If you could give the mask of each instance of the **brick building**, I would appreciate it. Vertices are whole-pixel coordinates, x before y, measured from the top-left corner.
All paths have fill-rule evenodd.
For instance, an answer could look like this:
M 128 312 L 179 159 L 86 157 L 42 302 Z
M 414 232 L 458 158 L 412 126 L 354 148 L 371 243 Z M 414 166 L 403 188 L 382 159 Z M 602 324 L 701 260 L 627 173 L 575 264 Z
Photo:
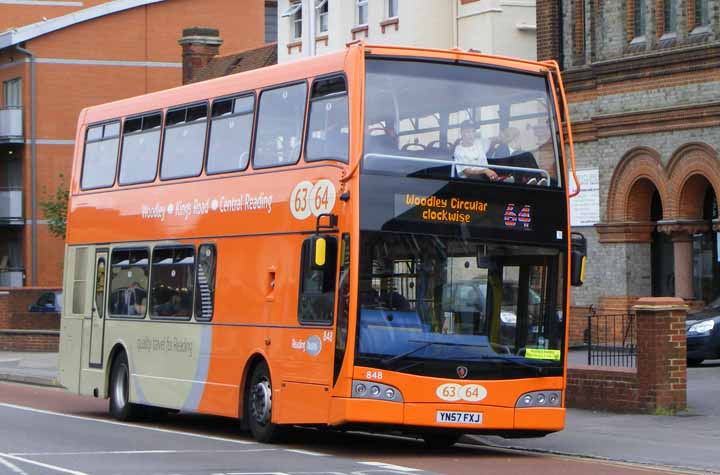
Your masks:
M 538 59 L 556 59 L 562 64 L 575 137 L 578 168 L 589 182 L 578 215 L 586 218 L 578 228 L 589 239 L 589 260 L 585 286 L 574 292 L 574 305 L 597 305 L 607 310 L 623 310 L 639 296 L 678 296 L 698 306 L 720 296 L 717 198 L 720 186 L 720 0 L 538 0 L 537 5 Z
M 61 281 L 63 253 L 63 242 L 50 234 L 38 203 L 58 188 L 60 173 L 68 178 L 79 111 L 84 107 L 180 85 L 183 76 L 178 41 L 184 28 L 199 24 L 211 24 L 222 32 L 225 47 L 235 52 L 255 48 L 265 44 L 265 18 L 269 7 L 276 9 L 276 5 L 261 0 L 224 0 L 84 0 L 80 1 L 44 1 L 0 2 L 0 81 L 3 85 L 0 100 L 0 286 L 59 286 Z

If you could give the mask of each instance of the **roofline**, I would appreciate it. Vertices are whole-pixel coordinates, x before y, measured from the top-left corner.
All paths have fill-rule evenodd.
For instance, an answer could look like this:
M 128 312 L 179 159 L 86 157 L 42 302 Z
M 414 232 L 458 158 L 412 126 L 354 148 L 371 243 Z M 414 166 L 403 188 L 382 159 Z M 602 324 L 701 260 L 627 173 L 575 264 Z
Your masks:
M 58 17 L 30 24 L 0 33 L 0 50 L 67 27 L 104 16 L 143 6 L 166 1 L 164 0 L 114 0 L 109 2 L 104 3 L 68 14 Z

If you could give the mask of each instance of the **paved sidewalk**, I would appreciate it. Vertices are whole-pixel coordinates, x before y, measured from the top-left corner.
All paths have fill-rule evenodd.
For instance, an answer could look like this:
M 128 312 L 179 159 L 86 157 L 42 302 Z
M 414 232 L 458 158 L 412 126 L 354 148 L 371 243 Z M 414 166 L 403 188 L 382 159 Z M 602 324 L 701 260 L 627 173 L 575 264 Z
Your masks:
M 720 473 L 720 360 L 716 360 L 688 370 L 688 412 L 676 416 L 622 415 L 573 409 L 567 411 L 566 430 L 538 439 L 515 439 L 511 440 L 488 436 L 471 436 L 465 439 L 488 445 L 561 454 L 575 455 L 612 460 L 695 470 L 705 473 Z M 57 353 L 22 353 L 0 352 L 0 380 L 46 385 L 57 385 Z
M 58 365 L 58 353 L 30 353 L 0 352 L 0 380 L 17 382 L 48 386 L 55 386 L 59 385 L 57 381 Z

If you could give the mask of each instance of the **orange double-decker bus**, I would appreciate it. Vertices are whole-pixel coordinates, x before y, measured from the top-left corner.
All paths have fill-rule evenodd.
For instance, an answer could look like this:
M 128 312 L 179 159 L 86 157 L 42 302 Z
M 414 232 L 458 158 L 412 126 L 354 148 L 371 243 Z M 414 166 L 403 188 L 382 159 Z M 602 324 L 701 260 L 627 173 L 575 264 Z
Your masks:
M 109 399 L 110 413 L 122 420 L 146 414 L 151 407 L 238 417 L 258 441 L 271 442 L 289 425 L 398 430 L 422 436 L 430 446 L 453 444 L 462 433 L 492 433 L 510 436 L 540 436 L 563 428 L 567 321 L 570 280 L 579 280 L 581 265 L 572 268 L 565 141 L 571 134 L 559 104 L 565 104 L 556 65 L 463 52 L 355 44 L 341 52 L 238 74 L 85 109 L 79 117 L 69 203 L 59 370 L 61 384 L 75 392 Z

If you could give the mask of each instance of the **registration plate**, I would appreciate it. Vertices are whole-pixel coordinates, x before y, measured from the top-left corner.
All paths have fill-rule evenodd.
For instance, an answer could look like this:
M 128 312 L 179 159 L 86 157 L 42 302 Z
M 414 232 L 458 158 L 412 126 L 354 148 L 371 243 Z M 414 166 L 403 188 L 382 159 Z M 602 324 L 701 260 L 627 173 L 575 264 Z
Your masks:
M 482 424 L 483 418 L 483 413 L 475 412 L 442 411 L 437 411 L 436 416 L 436 421 L 439 423 L 466 424 L 473 424 L 477 425 Z

